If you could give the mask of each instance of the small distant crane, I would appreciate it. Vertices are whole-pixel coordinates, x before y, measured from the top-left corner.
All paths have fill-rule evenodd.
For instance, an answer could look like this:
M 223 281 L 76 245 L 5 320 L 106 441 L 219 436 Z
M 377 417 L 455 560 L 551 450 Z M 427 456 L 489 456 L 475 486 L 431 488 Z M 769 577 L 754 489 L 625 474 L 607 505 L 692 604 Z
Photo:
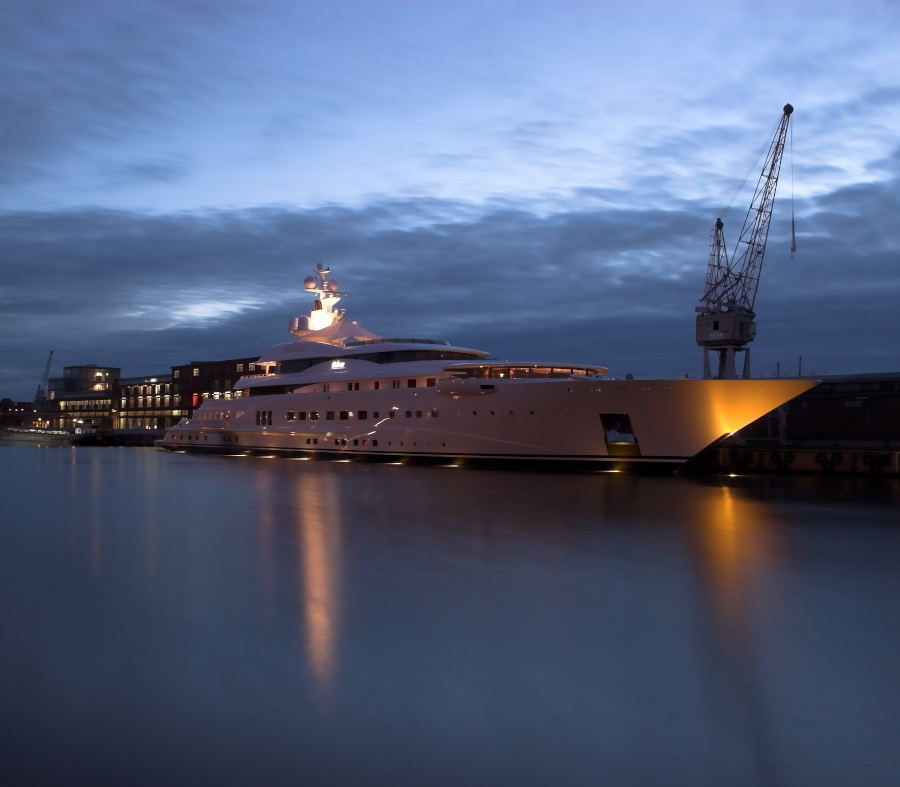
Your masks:
M 787 103 L 771 143 L 735 248 L 730 259 L 724 241 L 724 223 L 718 217 L 711 235 L 705 291 L 701 299 L 703 305 L 696 307 L 696 339 L 704 354 L 704 379 L 713 377 L 709 353 L 714 353 L 718 361 L 715 379 L 736 379 L 735 353 L 744 352 L 742 378 L 748 378 L 750 373 L 750 354 L 748 344 L 755 338 L 756 328 L 754 308 L 783 154 L 793 107 Z M 792 253 L 796 250 L 792 219 Z
M 35 403 L 46 401 L 48 397 L 49 377 L 52 359 L 53 355 L 53 351 L 50 351 L 42 378 L 38 386 L 35 398 Z

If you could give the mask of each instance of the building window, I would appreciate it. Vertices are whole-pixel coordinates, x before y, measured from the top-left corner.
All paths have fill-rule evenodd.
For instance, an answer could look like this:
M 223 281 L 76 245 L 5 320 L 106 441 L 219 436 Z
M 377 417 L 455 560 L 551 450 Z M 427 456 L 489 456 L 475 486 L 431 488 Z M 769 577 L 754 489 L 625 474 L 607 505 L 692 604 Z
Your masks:
M 192 375 L 195 377 L 199 377 L 199 373 L 200 373 L 199 367 L 194 367 L 192 371 Z
M 217 392 L 221 390 L 220 385 L 220 380 L 216 379 L 213 384 L 213 390 Z
M 173 372 L 173 379 L 178 379 L 180 376 L 180 370 L 176 369 Z
M 240 373 L 243 372 L 244 367 L 244 363 L 237 363 L 236 366 L 236 372 Z

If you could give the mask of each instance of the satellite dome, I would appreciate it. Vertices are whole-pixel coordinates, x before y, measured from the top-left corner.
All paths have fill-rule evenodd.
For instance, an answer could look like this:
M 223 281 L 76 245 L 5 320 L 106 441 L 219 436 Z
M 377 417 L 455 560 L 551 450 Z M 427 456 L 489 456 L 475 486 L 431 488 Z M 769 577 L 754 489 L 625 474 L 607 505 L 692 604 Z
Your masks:
M 306 290 L 311 290 L 316 288 L 316 279 L 311 276 L 304 279 L 304 286 Z
M 326 286 L 328 291 L 333 293 L 338 291 L 338 283 L 334 280 L 332 280 L 327 282 Z

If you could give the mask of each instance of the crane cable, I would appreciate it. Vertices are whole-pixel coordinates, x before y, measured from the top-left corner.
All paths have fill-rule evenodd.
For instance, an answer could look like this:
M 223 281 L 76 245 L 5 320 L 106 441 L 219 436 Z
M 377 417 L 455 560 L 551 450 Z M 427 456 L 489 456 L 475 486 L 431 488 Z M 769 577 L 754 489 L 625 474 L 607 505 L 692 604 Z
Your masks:
M 794 212 L 794 177 L 793 156 L 792 133 L 793 125 L 790 126 L 790 148 L 791 170 L 791 258 L 792 260 L 797 249 L 796 244 L 795 227 Z

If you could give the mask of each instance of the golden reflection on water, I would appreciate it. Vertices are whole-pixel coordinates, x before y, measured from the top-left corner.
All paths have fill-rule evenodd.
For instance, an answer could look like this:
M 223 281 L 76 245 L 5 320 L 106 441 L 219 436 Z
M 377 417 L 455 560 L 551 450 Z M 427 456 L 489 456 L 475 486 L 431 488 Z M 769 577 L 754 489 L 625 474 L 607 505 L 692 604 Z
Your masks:
M 695 545 L 695 557 L 699 562 L 699 575 L 706 586 L 718 624 L 731 635 L 747 636 L 747 629 L 751 624 L 754 591 L 770 571 L 780 549 L 778 538 L 779 524 L 774 518 L 774 508 L 763 503 L 750 499 L 739 491 L 723 485 L 717 489 L 709 489 L 710 495 L 698 496 L 701 501 L 698 522 L 699 528 Z
M 339 600 L 338 595 L 341 515 L 337 481 L 335 475 L 298 473 L 292 480 L 292 509 L 299 537 L 297 541 L 302 615 L 306 638 L 306 648 L 310 669 L 325 697 L 329 696 L 335 672 Z

